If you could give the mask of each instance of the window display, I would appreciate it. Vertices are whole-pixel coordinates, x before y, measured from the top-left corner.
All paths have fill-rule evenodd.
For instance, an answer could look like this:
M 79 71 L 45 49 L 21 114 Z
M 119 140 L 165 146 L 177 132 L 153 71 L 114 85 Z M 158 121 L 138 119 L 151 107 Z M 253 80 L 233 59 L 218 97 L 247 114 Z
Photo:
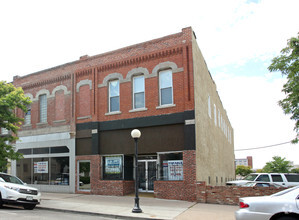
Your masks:
M 160 153 L 159 156 L 159 180 L 183 180 L 183 157 L 181 152 L 176 152 L 174 153 Z

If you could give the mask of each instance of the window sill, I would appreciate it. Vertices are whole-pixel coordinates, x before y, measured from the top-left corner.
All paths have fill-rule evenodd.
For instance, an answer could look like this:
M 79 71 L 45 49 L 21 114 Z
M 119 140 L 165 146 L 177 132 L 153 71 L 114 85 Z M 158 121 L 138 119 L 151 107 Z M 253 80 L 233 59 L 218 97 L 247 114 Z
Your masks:
M 25 128 L 32 127 L 32 124 L 26 124 L 25 126 L 25 124 L 21 127 Z
M 63 123 L 67 121 L 65 120 L 57 120 L 52 122 L 56 123 Z
M 115 115 L 121 114 L 121 111 L 117 111 L 113 112 L 105 113 L 106 116 Z
M 143 111 L 147 111 L 149 109 L 145 108 L 137 108 L 139 109 L 135 109 L 129 110 L 130 113 Z
M 174 107 L 177 105 L 174 104 L 169 104 L 165 105 L 157 106 L 156 109 L 161 109 Z
M 37 126 L 48 125 L 48 122 L 40 122 L 36 124 Z
M 77 117 L 77 120 L 84 119 L 91 119 L 91 116 L 90 115 L 88 116 Z

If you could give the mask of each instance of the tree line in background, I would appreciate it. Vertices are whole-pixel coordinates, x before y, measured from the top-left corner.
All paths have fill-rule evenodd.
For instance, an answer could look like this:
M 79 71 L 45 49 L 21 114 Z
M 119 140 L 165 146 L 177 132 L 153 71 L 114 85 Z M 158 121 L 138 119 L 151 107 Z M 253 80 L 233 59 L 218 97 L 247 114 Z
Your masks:
M 271 159 L 273 159 L 273 161 L 267 162 L 263 169 L 260 169 L 255 172 L 259 173 L 299 173 L 299 168 L 292 168 L 292 162 L 278 156 L 275 156 Z M 238 165 L 236 169 L 236 175 L 245 176 L 251 173 L 253 173 L 253 171 L 250 167 L 242 165 Z

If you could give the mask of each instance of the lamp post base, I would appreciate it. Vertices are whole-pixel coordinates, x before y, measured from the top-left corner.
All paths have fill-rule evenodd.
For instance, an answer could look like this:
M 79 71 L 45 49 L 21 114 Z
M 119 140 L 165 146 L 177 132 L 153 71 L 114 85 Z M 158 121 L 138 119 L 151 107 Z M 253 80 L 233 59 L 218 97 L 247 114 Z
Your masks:
M 135 203 L 134 207 L 132 211 L 132 213 L 142 213 L 142 211 L 139 206 L 139 198 L 135 198 Z
M 136 207 L 134 207 L 132 211 L 132 213 L 142 213 L 142 210 L 140 208 Z

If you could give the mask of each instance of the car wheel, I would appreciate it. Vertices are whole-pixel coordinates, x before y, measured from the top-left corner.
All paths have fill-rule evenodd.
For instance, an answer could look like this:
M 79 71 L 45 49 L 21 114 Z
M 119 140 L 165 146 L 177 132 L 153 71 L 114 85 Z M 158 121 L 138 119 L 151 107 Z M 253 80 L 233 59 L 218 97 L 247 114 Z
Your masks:
M 27 204 L 23 205 L 24 209 L 29 210 L 33 210 L 34 209 L 36 205 L 34 204 Z
M 283 216 L 281 217 L 280 217 L 276 220 L 297 220 L 297 218 L 290 216 Z

